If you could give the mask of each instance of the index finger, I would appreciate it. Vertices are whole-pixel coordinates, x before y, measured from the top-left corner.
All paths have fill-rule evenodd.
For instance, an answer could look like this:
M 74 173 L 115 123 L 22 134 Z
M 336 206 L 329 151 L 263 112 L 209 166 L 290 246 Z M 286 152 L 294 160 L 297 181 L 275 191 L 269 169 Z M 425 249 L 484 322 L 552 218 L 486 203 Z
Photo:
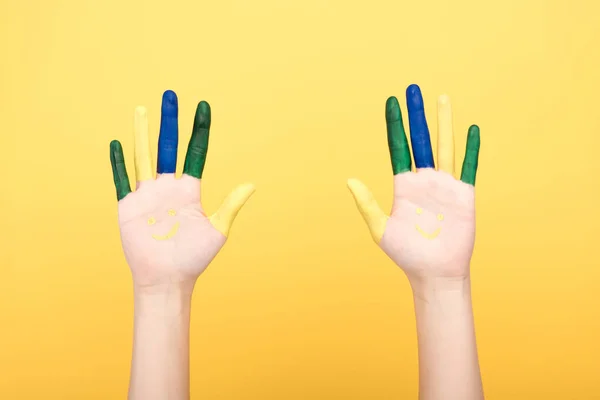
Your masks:
M 468 132 L 465 156 L 462 168 L 461 181 L 474 186 L 475 184 L 478 165 L 478 161 L 480 146 L 480 130 L 477 125 L 473 125 L 469 128 Z
M 411 157 L 407 139 L 403 124 L 401 110 L 397 98 L 392 96 L 386 102 L 386 122 L 388 143 L 393 171 L 394 175 L 404 172 L 411 171 Z
M 206 160 L 209 138 L 209 133 L 211 121 L 211 110 L 209 104 L 202 100 L 197 106 L 192 133 L 188 147 L 183 172 L 188 175 L 201 179 Z

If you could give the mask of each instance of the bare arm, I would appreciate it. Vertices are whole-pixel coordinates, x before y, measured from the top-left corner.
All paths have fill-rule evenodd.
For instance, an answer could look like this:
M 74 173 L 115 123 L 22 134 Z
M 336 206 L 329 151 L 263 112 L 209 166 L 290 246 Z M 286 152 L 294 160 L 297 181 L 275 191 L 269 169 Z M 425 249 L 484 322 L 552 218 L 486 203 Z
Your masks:
M 389 216 L 383 212 L 366 186 L 356 179 L 349 180 L 348 185 L 376 243 L 406 274 L 413 288 L 417 325 L 420 374 L 420 400 L 482 400 L 483 396 L 475 339 L 470 287 L 470 263 L 475 241 L 475 185 L 480 146 L 480 131 L 477 125 L 470 125 L 467 135 L 467 142 L 460 180 L 455 178 L 454 138 L 450 100 L 445 94 L 438 98 L 438 143 L 437 166 L 434 159 L 421 91 L 417 85 L 410 85 L 406 92 L 412 149 L 416 167 L 414 171 L 398 98 L 390 97 L 386 103 L 386 120 L 389 148 L 394 176 L 394 202 Z
M 466 278 L 448 282 L 444 281 L 430 282 L 419 285 L 413 289 L 417 325 L 419 364 L 419 400 L 484 400 L 476 345 L 471 296 L 470 279 Z
M 124 254 L 132 273 L 135 298 L 134 337 L 129 394 L 129 400 L 186 400 L 190 398 L 189 379 L 189 348 L 190 306 L 193 288 L 196 281 L 226 242 L 232 224 L 239 211 L 255 190 L 252 184 L 239 185 L 225 200 L 221 207 L 210 217 L 206 214 L 200 201 L 202 175 L 206 159 L 212 110 L 206 101 L 200 101 L 197 107 L 182 176 L 176 178 L 178 131 L 178 101 L 175 93 L 168 90 L 163 93 L 156 178 L 153 173 L 148 134 L 148 117 L 145 107 L 136 107 L 134 123 L 134 154 L 137 183 L 136 190 L 132 191 L 120 142 L 115 140 L 110 143 L 110 157 L 118 203 L 119 226 Z
M 190 399 L 189 384 L 189 339 L 191 290 L 185 290 L 175 286 L 171 286 L 160 290 L 146 291 L 138 289 L 135 294 L 134 336 L 129 395 L 129 400 L 162 400 L 166 399 L 181 400 L 186 400 Z

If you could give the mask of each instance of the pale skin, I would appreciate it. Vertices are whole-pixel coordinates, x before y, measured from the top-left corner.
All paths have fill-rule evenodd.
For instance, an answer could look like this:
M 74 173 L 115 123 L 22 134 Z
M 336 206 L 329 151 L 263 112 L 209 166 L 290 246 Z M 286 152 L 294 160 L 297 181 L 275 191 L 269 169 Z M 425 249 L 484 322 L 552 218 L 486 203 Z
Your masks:
M 117 190 L 118 197 L 123 196 L 118 203 L 119 223 L 124 254 L 132 273 L 134 288 L 134 336 L 129 395 L 129 400 L 186 400 L 190 399 L 189 368 L 189 344 L 190 308 L 193 289 L 196 281 L 225 243 L 232 223 L 239 211 L 255 190 L 252 184 L 241 185 L 230 194 L 219 209 L 211 217 L 205 214 L 200 201 L 201 178 L 184 173 L 179 179 L 172 173 L 158 173 L 155 179 L 152 172 L 152 161 L 148 138 L 148 124 L 146 109 L 139 106 L 136 110 L 134 129 L 135 147 L 136 191 L 128 193 Z M 120 169 L 119 177 L 114 180 L 122 179 L 124 169 Z M 113 165 L 113 171 L 121 167 L 117 160 L 117 166 Z M 120 145 L 113 145 L 116 150 L 120 149 Z
M 478 360 L 471 299 L 470 262 L 474 246 L 475 234 L 475 187 L 455 178 L 453 126 L 450 101 L 446 95 L 438 98 L 438 143 L 437 168 L 417 168 L 399 173 L 394 176 L 394 202 L 389 216 L 383 212 L 367 187 L 356 179 L 349 180 L 348 185 L 375 241 L 382 249 L 406 274 L 412 288 L 416 313 L 419 360 L 419 400 L 480 400 L 484 398 Z
M 189 399 L 189 326 L 191 297 L 195 282 L 224 244 L 232 222 L 240 209 L 255 189 L 250 184 L 243 185 L 234 190 L 218 211 L 210 217 L 206 216 L 200 203 L 200 178 L 185 174 L 178 180 L 173 173 L 159 174 L 153 178 L 147 134 L 146 110 L 139 107 L 136 111 L 135 152 L 137 191 L 130 193 L 124 189 L 123 179 L 127 180 L 119 144 L 115 149 L 113 168 L 119 201 L 119 220 L 124 251 L 133 275 L 135 299 L 135 331 L 129 399 Z M 419 346 L 420 400 L 450 399 L 473 400 L 484 399 L 477 357 L 470 293 L 469 263 L 474 243 L 474 186 L 454 179 L 454 153 L 449 99 L 442 97 L 439 102 L 438 170 L 431 168 L 417 168 L 416 172 L 404 171 L 395 175 L 394 205 L 390 216 L 385 215 L 364 185 L 356 180 L 350 180 L 348 184 L 376 242 L 407 274 L 414 294 Z

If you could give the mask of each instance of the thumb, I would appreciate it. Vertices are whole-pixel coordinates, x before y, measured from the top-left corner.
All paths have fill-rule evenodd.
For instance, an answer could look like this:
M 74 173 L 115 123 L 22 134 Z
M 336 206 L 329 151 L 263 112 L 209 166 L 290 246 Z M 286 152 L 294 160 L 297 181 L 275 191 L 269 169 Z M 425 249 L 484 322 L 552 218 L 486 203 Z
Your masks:
M 359 210 L 367 224 L 374 241 L 379 244 L 383 235 L 387 221 L 389 217 L 383 212 L 371 192 L 363 183 L 356 179 L 349 179 L 347 183 L 348 187 L 352 194 Z
M 254 184 L 247 183 L 238 186 L 229 194 L 220 207 L 209 219 L 213 226 L 226 237 L 227 237 L 232 224 L 241 208 L 255 191 Z

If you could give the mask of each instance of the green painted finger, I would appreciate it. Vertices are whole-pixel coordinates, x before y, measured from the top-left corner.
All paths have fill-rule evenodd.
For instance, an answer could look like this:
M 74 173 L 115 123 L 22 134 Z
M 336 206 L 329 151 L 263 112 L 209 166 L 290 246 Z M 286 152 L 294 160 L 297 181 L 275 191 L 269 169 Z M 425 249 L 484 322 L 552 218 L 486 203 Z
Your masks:
M 408 143 L 405 131 L 403 125 L 402 116 L 399 104 L 397 98 L 392 96 L 386 101 L 386 119 L 388 143 L 393 171 L 394 175 L 404 172 L 411 171 L 411 157 Z
M 476 174 L 478 166 L 478 161 L 480 146 L 480 131 L 478 125 L 472 125 L 469 129 L 467 138 L 466 151 L 461 174 L 461 181 L 474 186 L 476 179 Z
M 113 140 L 110 144 L 110 156 L 113 174 L 113 178 L 117 194 L 117 198 L 119 201 L 131 192 L 129 180 L 126 169 L 122 147 L 119 141 Z
M 188 147 L 183 172 L 188 175 L 201 179 L 206 160 L 209 138 L 209 133 L 211 121 L 211 112 L 209 104 L 204 101 L 202 101 L 198 104 L 195 116 L 192 135 Z

